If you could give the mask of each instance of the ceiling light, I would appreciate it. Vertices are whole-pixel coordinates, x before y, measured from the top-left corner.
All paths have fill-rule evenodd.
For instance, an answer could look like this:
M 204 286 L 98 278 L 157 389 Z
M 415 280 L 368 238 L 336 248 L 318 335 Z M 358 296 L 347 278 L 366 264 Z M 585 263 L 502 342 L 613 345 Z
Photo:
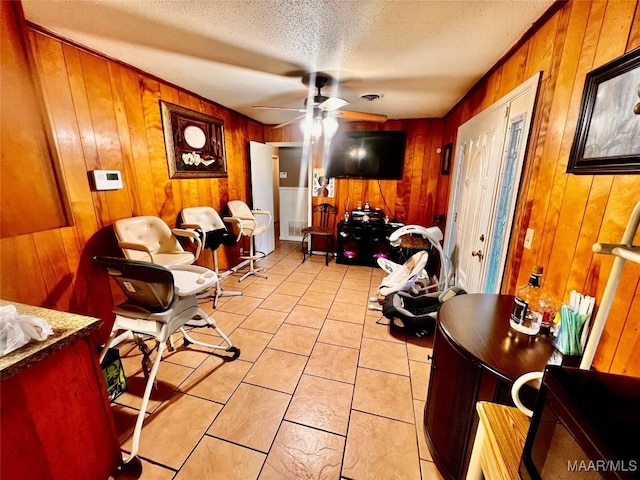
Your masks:
M 323 130 L 325 138 L 329 140 L 333 138 L 337 132 L 339 126 L 338 122 L 336 118 L 332 116 L 327 116 L 322 122 Z

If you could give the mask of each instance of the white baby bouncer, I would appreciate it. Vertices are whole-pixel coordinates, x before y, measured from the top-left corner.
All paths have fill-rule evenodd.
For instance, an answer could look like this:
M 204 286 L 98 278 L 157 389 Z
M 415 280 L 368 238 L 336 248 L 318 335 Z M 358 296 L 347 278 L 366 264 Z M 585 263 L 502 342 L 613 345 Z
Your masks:
M 379 266 L 388 274 L 381 282 L 376 296 L 370 298 L 368 309 L 382 311 L 385 317 L 391 319 L 391 325 L 401 328 L 417 326 L 423 334 L 431 331 L 435 323 L 435 318 L 440 304 L 457 294 L 464 293 L 462 289 L 449 286 L 450 262 L 440 245 L 443 238 L 442 232 L 438 226 L 426 227 L 418 225 L 407 225 L 393 232 L 389 238 L 390 245 L 403 250 L 421 249 L 401 265 L 384 258 L 377 259 Z M 430 253 L 436 253 L 439 258 L 438 274 L 426 271 Z

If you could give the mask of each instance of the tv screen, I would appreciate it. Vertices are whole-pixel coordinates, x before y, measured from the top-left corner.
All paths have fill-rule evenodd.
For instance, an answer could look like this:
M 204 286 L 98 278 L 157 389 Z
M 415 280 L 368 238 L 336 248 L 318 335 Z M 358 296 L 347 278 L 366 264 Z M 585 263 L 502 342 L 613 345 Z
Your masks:
M 357 132 L 344 132 L 335 136 L 331 144 L 328 159 L 328 163 L 325 167 L 325 174 L 329 177 L 353 177 L 387 179 L 401 179 L 403 170 L 406 136 L 405 131 L 359 131 Z

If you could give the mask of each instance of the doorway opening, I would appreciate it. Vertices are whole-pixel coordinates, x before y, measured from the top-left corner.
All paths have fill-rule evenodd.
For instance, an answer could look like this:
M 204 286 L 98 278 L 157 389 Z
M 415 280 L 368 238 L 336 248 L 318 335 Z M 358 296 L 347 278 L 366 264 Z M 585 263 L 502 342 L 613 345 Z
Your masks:
M 273 148 L 275 174 L 274 179 L 274 222 L 276 222 L 276 234 L 280 240 L 295 241 L 302 241 L 302 228 L 308 227 L 310 204 L 309 177 L 309 154 L 305 152 L 302 142 L 276 142 L 267 144 Z

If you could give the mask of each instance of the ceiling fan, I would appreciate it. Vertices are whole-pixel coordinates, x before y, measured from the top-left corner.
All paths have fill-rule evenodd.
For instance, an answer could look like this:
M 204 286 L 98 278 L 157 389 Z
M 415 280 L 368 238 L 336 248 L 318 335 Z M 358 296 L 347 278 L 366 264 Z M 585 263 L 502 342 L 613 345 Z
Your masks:
M 383 123 L 387 120 L 386 115 L 340 110 L 350 103 L 342 98 L 323 95 L 321 91 L 329 80 L 329 76 L 322 74 L 317 74 L 312 74 L 307 77 L 303 78 L 303 83 L 307 83 L 311 79 L 315 77 L 314 85 L 317 90 L 317 95 L 307 97 L 304 101 L 304 108 L 296 108 L 265 106 L 258 105 L 252 107 L 258 109 L 266 109 L 290 111 L 301 113 L 301 115 L 279 124 L 272 128 L 280 128 L 295 122 L 306 117 L 309 109 L 313 109 L 312 116 L 314 123 L 318 123 L 329 118 L 338 118 L 355 121 L 365 121 Z

